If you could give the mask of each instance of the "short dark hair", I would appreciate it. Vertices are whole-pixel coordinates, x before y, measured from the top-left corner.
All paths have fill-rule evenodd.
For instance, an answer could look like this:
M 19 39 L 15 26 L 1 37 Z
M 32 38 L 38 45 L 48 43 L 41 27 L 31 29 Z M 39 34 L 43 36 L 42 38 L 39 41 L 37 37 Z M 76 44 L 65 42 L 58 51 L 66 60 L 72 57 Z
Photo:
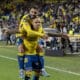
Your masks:
M 33 8 L 38 10 L 39 9 L 37 5 L 34 5 L 29 8 L 32 9 Z

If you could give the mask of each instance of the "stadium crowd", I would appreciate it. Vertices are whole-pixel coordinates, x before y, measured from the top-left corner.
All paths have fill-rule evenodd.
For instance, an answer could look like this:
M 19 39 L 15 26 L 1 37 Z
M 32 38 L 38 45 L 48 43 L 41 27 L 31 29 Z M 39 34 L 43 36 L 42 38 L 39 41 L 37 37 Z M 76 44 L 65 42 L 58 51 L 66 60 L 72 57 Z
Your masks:
M 42 3 L 44 4 L 40 3 L 37 3 L 37 4 L 39 7 L 40 12 L 39 15 L 41 18 L 43 25 L 44 28 L 50 28 L 55 29 L 53 30 L 59 33 L 63 33 L 72 35 L 75 34 L 80 34 L 80 10 L 79 12 L 80 6 L 78 2 L 65 2 L 63 3 Z M 5 28 L 13 29 L 17 27 L 18 27 L 19 22 L 23 15 L 28 14 L 29 10 L 30 7 L 34 4 L 36 3 L 32 3 L 25 1 L 22 0 L 22 2 L 17 3 L 14 1 L 8 1 L 2 2 L 4 3 L 0 5 L 0 40 L 5 40 L 6 38 L 7 42 L 6 44 L 8 44 L 8 39 L 10 42 L 10 44 L 15 44 L 16 40 L 16 38 L 14 34 L 8 34 L 7 38 L 6 36 L 5 38 L 1 32 L 2 29 Z M 56 38 L 54 38 L 53 37 L 52 42 L 54 46 L 54 43 L 58 43 L 56 42 Z

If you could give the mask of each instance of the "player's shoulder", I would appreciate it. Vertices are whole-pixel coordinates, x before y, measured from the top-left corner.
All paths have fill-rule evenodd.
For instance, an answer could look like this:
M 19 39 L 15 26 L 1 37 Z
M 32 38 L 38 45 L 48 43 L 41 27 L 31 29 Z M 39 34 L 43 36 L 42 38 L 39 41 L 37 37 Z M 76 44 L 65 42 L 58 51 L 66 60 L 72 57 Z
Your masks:
M 28 14 L 27 14 L 23 16 L 21 20 L 22 22 L 26 22 L 30 19 Z
M 29 14 L 27 14 L 23 16 L 22 19 L 30 17 L 29 16 Z

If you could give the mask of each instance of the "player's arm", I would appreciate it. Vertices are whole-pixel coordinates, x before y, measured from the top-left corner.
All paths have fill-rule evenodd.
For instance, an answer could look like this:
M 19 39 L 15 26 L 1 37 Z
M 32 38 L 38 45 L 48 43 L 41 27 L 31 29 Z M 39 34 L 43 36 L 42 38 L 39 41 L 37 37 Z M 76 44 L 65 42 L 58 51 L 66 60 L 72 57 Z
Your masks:
M 27 33 L 28 36 L 34 36 L 43 37 L 45 35 L 42 33 L 40 33 L 36 31 L 30 30 L 28 30 Z
M 6 28 L 1 31 L 6 34 L 6 33 L 13 34 L 20 33 L 18 29 L 19 28 L 11 29 Z
M 32 30 L 31 29 L 29 24 L 23 24 L 23 32 L 25 30 L 27 34 L 27 36 L 34 36 L 32 37 L 36 36 L 38 37 L 42 37 L 46 34 L 42 33 Z
M 53 33 L 47 32 L 47 35 L 53 37 L 62 37 L 66 39 L 67 37 L 68 39 L 68 35 L 67 34 L 59 33 Z

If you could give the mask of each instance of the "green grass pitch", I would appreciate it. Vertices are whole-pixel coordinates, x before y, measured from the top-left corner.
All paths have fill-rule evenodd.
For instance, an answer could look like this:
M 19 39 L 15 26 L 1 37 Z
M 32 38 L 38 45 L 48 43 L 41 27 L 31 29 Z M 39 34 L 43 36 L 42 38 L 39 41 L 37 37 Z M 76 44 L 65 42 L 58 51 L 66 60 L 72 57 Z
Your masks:
M 57 57 L 47 57 L 46 55 L 45 60 L 45 67 L 47 71 L 50 75 L 50 77 L 41 77 L 40 80 L 80 80 L 80 56 L 78 55 L 76 56 L 71 56 Z M 18 76 L 18 64 L 16 60 L 17 59 L 16 55 L 17 57 L 17 51 L 16 47 L 7 47 L 3 48 L 5 47 L 0 47 L 0 80 L 20 80 Z

